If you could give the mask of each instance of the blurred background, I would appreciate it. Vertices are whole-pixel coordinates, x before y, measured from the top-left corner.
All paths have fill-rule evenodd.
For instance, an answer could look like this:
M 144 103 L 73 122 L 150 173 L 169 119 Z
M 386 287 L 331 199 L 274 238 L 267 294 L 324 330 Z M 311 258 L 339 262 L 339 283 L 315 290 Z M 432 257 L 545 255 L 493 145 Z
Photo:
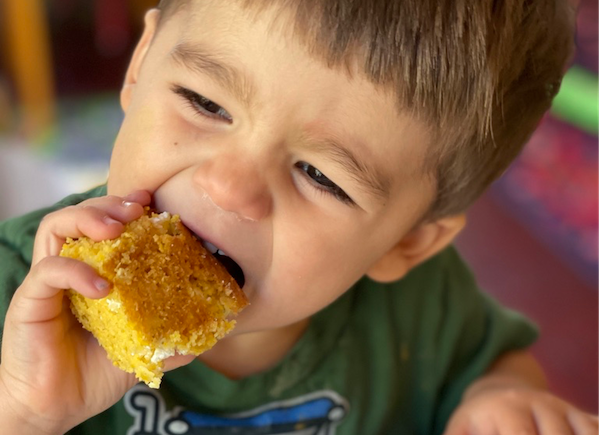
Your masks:
M 469 225 L 457 242 L 459 249 L 472 266 L 482 287 L 506 304 L 528 315 L 540 326 L 542 335 L 533 350 L 546 369 L 553 390 L 588 411 L 598 413 L 598 185 L 597 0 L 578 0 L 577 52 L 553 108 L 514 165 L 469 212 Z M 128 61 L 141 30 L 144 11 L 157 3 L 153 0 L 0 0 L 0 219 L 8 218 L 54 202 L 71 193 L 85 190 L 105 181 L 111 148 L 122 117 L 118 101 L 118 93 Z

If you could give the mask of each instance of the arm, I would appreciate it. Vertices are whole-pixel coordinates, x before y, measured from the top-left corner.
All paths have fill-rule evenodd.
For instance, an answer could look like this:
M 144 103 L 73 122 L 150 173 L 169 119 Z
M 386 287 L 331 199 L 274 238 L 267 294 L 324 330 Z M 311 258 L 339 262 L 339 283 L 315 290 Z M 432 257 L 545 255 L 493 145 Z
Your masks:
M 598 427 L 597 418 L 585 413 L 547 391 L 547 384 L 541 368 L 529 352 L 520 351 L 504 354 L 494 363 L 486 374 L 474 382 L 464 393 L 461 404 L 456 410 L 447 427 L 445 435 L 482 435 L 490 434 L 503 435 L 514 434 L 533 435 L 574 434 L 578 435 L 597 434 Z
M 479 394 L 492 389 L 510 386 L 515 389 L 522 388 L 531 388 L 539 390 L 547 390 L 547 382 L 545 376 L 541 367 L 530 353 L 526 351 L 517 351 L 502 355 L 491 367 L 485 375 L 471 385 L 465 393 L 463 399 L 465 401 Z

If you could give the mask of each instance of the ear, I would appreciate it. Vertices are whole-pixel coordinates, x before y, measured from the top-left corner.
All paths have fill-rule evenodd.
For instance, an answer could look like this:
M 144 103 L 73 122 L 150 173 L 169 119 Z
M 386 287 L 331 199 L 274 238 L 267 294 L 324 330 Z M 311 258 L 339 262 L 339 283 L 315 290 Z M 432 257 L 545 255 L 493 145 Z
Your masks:
M 367 271 L 367 275 L 373 280 L 381 282 L 389 282 L 400 279 L 407 274 L 409 270 L 433 256 L 449 245 L 464 227 L 466 222 L 465 215 L 462 214 L 448 217 L 431 222 L 421 224 L 407 234 L 390 250 L 386 253 Z
M 144 31 L 135 49 L 126 72 L 124 84 L 121 90 L 120 99 L 122 109 L 126 112 L 129 106 L 132 97 L 132 93 L 137 82 L 141 66 L 149 48 L 156 31 L 160 15 L 159 9 L 151 9 L 146 13 L 144 21 Z

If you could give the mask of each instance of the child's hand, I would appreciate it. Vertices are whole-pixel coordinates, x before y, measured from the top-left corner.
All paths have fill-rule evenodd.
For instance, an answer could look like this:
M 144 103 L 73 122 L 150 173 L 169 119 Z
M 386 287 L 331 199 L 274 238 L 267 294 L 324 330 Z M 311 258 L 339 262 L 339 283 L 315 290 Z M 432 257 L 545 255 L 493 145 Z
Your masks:
M 456 410 L 447 427 L 445 435 L 598 435 L 598 418 L 584 412 L 543 390 L 522 386 L 511 387 L 492 385 L 486 388 L 477 389 L 476 393 L 467 396 L 460 406 Z
M 123 232 L 124 224 L 141 216 L 144 206 L 150 203 L 150 194 L 144 191 L 138 191 L 124 198 L 114 196 L 90 199 L 76 206 L 69 207 L 48 215 L 41 223 L 35 241 L 32 266 L 28 275 L 15 293 L 7 313 L 3 337 L 0 370 L 0 415 L 3 427 L 13 424 L 17 433 L 55 434 L 64 432 L 117 402 L 135 382 L 134 376 L 121 371 L 112 365 L 93 336 L 83 329 L 71 313 L 67 299 L 63 297 L 63 289 L 70 288 L 89 298 L 101 298 L 109 293 L 109 284 L 100 278 L 90 266 L 75 260 L 58 256 L 66 238 L 87 236 L 96 241 L 118 237 Z

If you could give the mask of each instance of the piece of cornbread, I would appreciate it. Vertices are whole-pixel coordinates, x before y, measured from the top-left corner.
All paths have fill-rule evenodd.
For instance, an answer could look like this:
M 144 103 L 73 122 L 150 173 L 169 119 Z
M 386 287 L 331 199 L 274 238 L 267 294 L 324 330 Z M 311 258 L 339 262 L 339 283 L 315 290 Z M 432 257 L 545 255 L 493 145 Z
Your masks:
M 126 225 L 124 232 L 118 239 L 95 242 L 85 237 L 76 240 L 68 239 L 61 251 L 61 255 L 83 261 L 96 269 L 100 275 L 112 283 L 110 294 L 105 298 L 97 300 L 88 299 L 71 290 L 67 291 L 73 312 L 82 325 L 93 334 L 116 366 L 135 375 L 152 388 L 158 388 L 162 379 L 163 360 L 176 353 L 197 355 L 209 349 L 233 327 L 235 322 L 228 318 L 247 305 L 247 298 L 226 270 L 183 225 L 178 216 L 167 213 L 156 214 L 146 209 L 146 213 L 140 218 Z

